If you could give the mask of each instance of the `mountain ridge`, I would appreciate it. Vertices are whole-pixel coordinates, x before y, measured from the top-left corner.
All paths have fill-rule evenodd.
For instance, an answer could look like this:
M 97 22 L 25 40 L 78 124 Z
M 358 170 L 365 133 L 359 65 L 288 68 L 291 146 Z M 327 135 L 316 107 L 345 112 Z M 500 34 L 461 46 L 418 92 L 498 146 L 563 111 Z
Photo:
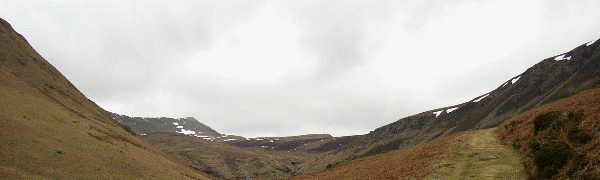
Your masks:
M 314 164 L 312 169 L 305 172 L 323 170 L 327 164 L 335 164 L 355 159 L 410 147 L 461 131 L 496 127 L 511 117 L 522 112 L 577 93 L 598 86 L 600 81 L 600 41 L 596 40 L 579 46 L 568 52 L 547 58 L 529 68 L 524 72 L 508 80 L 497 88 L 466 102 L 442 108 L 438 108 L 402 118 L 386 125 L 379 127 L 355 141 L 334 151 L 336 155 L 325 161 Z

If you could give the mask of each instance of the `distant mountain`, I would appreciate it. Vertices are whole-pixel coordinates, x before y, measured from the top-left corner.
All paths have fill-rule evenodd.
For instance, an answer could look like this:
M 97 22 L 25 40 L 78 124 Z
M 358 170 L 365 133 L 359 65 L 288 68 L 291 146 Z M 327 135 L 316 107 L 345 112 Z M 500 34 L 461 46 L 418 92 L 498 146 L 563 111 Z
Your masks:
M 173 132 L 190 135 L 206 139 L 210 139 L 223 136 L 223 135 L 192 117 L 182 118 L 173 118 L 161 117 L 157 118 L 143 117 L 131 117 L 124 115 L 120 115 L 116 113 L 111 112 L 110 116 L 116 120 L 128 126 L 140 135 L 155 132 Z
M 132 135 L 130 129 L 110 117 L 109 113 L 87 98 L 54 67 L 32 48 L 25 38 L 16 32 L 9 23 L 0 18 L 0 142 L 0 179 L 209 179 L 207 175 L 191 169 L 178 159 L 154 147 Z
M 208 140 L 180 133 L 170 132 L 151 132 L 139 137 L 149 143 L 169 153 L 185 162 L 190 166 L 198 170 L 208 174 L 217 179 L 277 179 L 288 178 L 300 174 L 300 170 L 305 169 L 313 162 L 320 160 L 330 152 L 355 140 L 359 136 L 333 137 L 328 134 L 313 134 L 297 136 L 281 137 L 268 137 L 248 138 L 232 135 L 223 136 Z
M 323 170 L 327 164 L 332 164 L 406 148 L 457 132 L 495 127 L 501 124 L 511 117 L 526 111 L 585 90 L 599 86 L 600 78 L 600 41 L 593 41 L 582 45 L 566 53 L 548 58 L 538 63 L 521 74 L 507 81 L 494 90 L 461 104 L 432 110 L 404 118 L 374 130 L 355 141 L 335 151 L 336 154 L 318 164 L 314 164 L 308 171 Z

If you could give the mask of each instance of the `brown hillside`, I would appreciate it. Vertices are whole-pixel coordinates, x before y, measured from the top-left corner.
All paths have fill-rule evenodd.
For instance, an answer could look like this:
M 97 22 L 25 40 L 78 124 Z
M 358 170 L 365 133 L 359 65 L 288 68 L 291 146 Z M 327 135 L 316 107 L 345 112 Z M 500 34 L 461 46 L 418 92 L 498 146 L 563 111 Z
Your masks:
M 528 174 L 533 179 L 600 179 L 600 173 L 600 87 L 579 93 L 570 97 L 559 100 L 521 114 L 514 117 L 507 121 L 498 128 L 497 132 L 502 140 L 513 147 L 525 156 L 525 167 Z
M 290 179 L 422 179 L 431 174 L 435 171 L 436 165 L 439 161 L 448 157 L 448 152 L 457 139 L 463 133 L 458 133 L 453 135 L 437 139 L 425 144 L 420 145 L 407 149 L 367 157 L 335 165 L 333 164 L 327 165 L 327 169 L 323 171 L 299 176 Z
M 82 94 L 57 70 L 31 47 L 26 40 L 5 21 L 0 18 L 0 142 L 0 179 L 13 179 L 45 178 L 54 179 L 209 179 L 205 176 L 183 165 L 173 157 L 155 148 L 130 134 L 125 127 L 110 117 L 108 113 Z

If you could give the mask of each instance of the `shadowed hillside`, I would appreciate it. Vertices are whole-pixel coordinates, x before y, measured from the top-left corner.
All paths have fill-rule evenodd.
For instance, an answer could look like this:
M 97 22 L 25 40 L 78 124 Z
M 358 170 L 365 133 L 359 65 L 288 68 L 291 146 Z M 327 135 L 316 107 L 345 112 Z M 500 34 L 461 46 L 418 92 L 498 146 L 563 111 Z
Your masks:
M 23 36 L 14 31 L 6 21 L 0 18 L 0 128 L 0 175 L 2 179 L 174 179 L 208 179 L 206 175 L 194 171 L 170 155 L 159 150 L 132 135 L 132 131 L 109 116 L 108 112 L 99 107 L 80 92 L 56 69 L 30 46 Z

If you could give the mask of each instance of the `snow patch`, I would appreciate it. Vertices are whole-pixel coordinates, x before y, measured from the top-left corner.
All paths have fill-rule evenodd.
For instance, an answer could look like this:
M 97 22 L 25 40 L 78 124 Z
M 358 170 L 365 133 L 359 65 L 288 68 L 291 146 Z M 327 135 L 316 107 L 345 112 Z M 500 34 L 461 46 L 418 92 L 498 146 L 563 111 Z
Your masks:
M 237 139 L 224 139 L 226 140 L 222 140 L 226 142 L 227 141 L 232 141 Z
M 446 113 L 449 113 L 459 108 L 457 107 L 453 107 L 453 108 L 448 109 L 447 108 Z
M 197 133 L 191 130 L 189 130 L 181 129 L 181 132 L 177 132 L 180 133 L 188 135 L 196 134 Z
M 173 122 L 174 125 L 180 125 L 176 122 Z
M 438 111 L 433 112 L 436 116 L 437 117 L 445 110 L 440 110 Z
M 273 140 L 269 140 L 270 144 L 271 143 L 275 142 Z
M 146 134 L 141 134 L 141 136 L 144 136 L 148 134 Z
M 184 127 L 182 126 L 178 126 L 175 128 L 179 128 L 180 129 Z
M 508 82 L 506 82 L 501 86 L 504 87 L 509 84 L 508 83 Z
M 521 77 L 522 76 L 519 76 L 511 80 L 512 85 L 513 84 L 518 81 Z
M 565 57 L 565 54 L 562 54 L 562 55 L 555 57 L 555 59 L 553 60 L 557 61 L 566 60 L 564 59 L 569 60 L 571 59 L 571 56 Z
M 593 40 L 589 42 L 585 45 L 588 46 L 589 46 L 596 42 L 598 40 Z
M 488 96 L 490 95 L 488 94 L 485 95 L 473 101 L 474 102 L 478 102 L 487 97 Z

